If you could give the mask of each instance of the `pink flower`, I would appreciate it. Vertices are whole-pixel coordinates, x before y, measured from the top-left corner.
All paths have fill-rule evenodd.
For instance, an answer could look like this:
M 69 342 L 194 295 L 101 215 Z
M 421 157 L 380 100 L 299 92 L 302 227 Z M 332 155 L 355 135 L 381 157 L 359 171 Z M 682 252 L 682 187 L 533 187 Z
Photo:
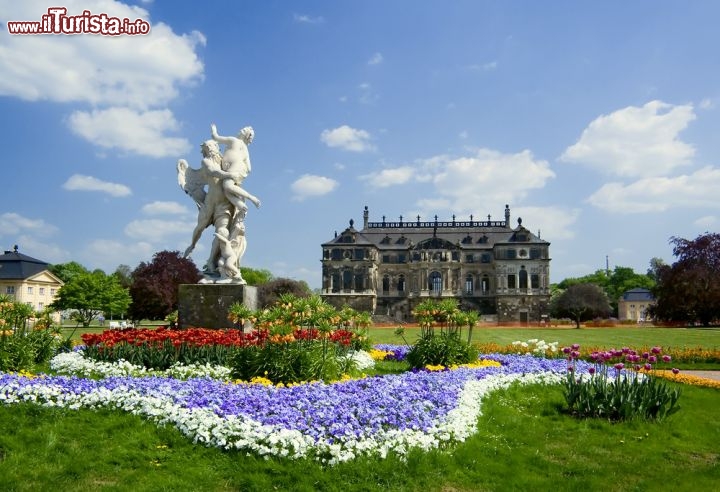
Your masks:
M 657 357 L 654 355 L 652 355 L 648 357 L 648 361 L 651 363 L 656 363 L 657 361 Z
M 663 362 L 667 363 L 671 361 L 672 360 L 670 355 L 663 355 L 662 358 Z
M 589 374 L 593 375 L 594 373 L 595 375 L 596 369 L 593 367 L 592 367 L 588 368 L 588 370 Z
M 571 348 L 569 347 L 564 347 L 562 350 L 563 353 L 565 354 L 569 354 L 571 352 Z
M 679 369 L 675 368 L 672 369 L 673 374 L 678 374 L 680 372 Z
M 624 368 L 624 364 L 622 363 L 616 363 L 614 366 L 615 369 L 618 370 L 622 370 Z
M 650 370 L 652 369 L 652 364 L 648 363 L 647 363 L 644 365 L 644 369 L 649 371 Z
M 570 347 L 574 350 L 579 350 L 580 346 L 579 344 L 574 344 Z
M 639 371 L 640 370 L 642 366 L 638 364 L 634 365 L 634 371 Z
M 660 354 L 662 350 L 662 348 L 658 346 L 656 346 L 651 349 L 651 350 L 653 354 Z

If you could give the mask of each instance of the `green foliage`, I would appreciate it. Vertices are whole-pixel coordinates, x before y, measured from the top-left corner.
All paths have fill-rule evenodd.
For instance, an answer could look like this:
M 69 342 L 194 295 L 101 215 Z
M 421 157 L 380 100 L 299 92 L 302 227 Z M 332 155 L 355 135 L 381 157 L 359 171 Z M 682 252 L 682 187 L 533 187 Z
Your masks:
M 617 310 L 618 300 L 623 293 L 634 288 L 641 288 L 652 289 L 655 285 L 655 281 L 651 273 L 645 274 L 636 274 L 633 269 L 628 267 L 616 266 L 612 271 L 598 270 L 593 273 L 582 277 L 565 279 L 554 287 L 558 295 L 573 285 L 584 284 L 593 284 L 599 286 L 606 294 L 611 307 L 613 311 Z
M 247 283 L 247 285 L 254 286 L 261 285 L 268 282 L 273 279 L 273 275 L 269 270 L 263 269 L 254 269 L 247 267 L 241 267 L 240 269 L 242 277 Z
M 622 351 L 595 352 L 591 356 L 595 363 L 590 369 L 590 376 L 577 376 L 575 370 L 576 361 L 580 358 L 580 345 L 562 349 L 568 356 L 571 363 L 564 385 L 564 394 L 569 412 L 578 418 L 603 418 L 614 422 L 634 419 L 661 420 L 679 410 L 680 390 L 672 387 L 660 379 L 645 373 L 639 373 L 641 359 L 654 362 L 658 359 L 661 349 L 656 347 L 642 358 L 629 348 Z M 626 369 L 623 360 L 635 364 L 634 370 Z M 647 361 L 645 368 L 649 370 L 653 365 Z
M 65 283 L 69 282 L 78 275 L 90 273 L 89 270 L 82 265 L 74 261 L 66 263 L 51 265 L 48 269 Z
M 4 296 L 0 300 L 0 371 L 29 371 L 37 364 L 43 363 L 50 359 L 57 351 L 60 346 L 61 337 L 48 321 L 43 321 L 46 313 L 41 313 L 33 329 L 29 328 L 27 320 L 33 314 L 31 308 L 23 302 L 13 301 Z
M 567 316 L 573 318 L 576 323 L 576 327 L 579 328 L 581 321 L 591 319 L 597 316 L 605 316 L 609 314 L 611 310 L 606 293 L 598 286 L 591 283 L 582 283 L 572 285 L 560 295 L 555 298 L 551 306 L 551 311 L 554 316 L 559 317 L 563 317 Z
M 458 333 L 441 332 L 440 334 L 431 334 L 423 336 L 412 346 L 406 357 L 408 362 L 412 368 L 422 368 L 428 365 L 435 365 L 448 366 L 469 363 L 478 359 L 478 352 L 476 348 L 461 339 Z
M 586 381 L 577 378 L 569 371 L 565 384 L 565 396 L 569 411 L 574 415 L 581 418 L 603 418 L 612 421 L 630 420 L 634 418 L 653 420 L 661 420 L 679 410 L 678 400 L 680 395 L 680 390 L 671 388 L 668 384 L 654 377 L 639 378 L 637 374 L 612 377 L 605 374 L 595 374 Z
M 323 340 L 299 341 L 273 343 L 267 343 L 261 346 L 246 347 L 239 349 L 233 358 L 231 364 L 233 377 L 247 381 L 257 377 L 267 379 L 274 383 L 293 383 L 318 380 L 331 381 L 340 379 L 342 375 L 352 371 L 351 361 L 345 357 L 348 351 L 335 344 L 330 344 Z
M 115 313 L 122 313 L 126 311 L 130 303 L 131 299 L 127 289 L 123 289 L 115 275 L 108 276 L 104 272 L 97 270 L 93 272 L 79 273 L 75 275 L 59 289 L 57 297 L 51 306 L 54 310 L 61 310 L 72 309 L 76 311 L 76 319 L 85 326 L 89 326 L 92 319 L 102 312 Z

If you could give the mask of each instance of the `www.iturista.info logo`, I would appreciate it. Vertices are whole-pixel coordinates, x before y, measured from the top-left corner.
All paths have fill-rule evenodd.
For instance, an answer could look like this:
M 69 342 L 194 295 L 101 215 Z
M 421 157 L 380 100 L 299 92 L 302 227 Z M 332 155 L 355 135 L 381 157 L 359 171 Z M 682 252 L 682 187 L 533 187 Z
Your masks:
M 113 17 L 105 13 L 93 14 L 88 10 L 84 10 L 81 15 L 67 15 L 67 7 L 51 7 L 47 9 L 47 14 L 42 15 L 40 21 L 7 21 L 7 27 L 9 34 L 21 35 L 64 34 L 64 35 L 91 34 L 115 36 L 120 35 L 143 35 L 150 33 L 150 23 L 143 19 L 133 19 Z

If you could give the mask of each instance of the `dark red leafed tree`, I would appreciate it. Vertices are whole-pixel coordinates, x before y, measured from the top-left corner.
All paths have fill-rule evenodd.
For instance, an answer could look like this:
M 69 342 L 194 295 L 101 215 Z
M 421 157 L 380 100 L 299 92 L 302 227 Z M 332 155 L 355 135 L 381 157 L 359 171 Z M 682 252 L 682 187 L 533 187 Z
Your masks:
M 162 251 L 155 254 L 151 262 L 143 262 L 132 272 L 132 283 L 130 287 L 130 294 L 132 301 L 129 311 L 129 317 L 136 322 L 143 319 L 156 320 L 161 320 L 176 309 L 178 304 L 178 288 L 180 284 L 195 284 L 203 277 L 196 265 L 190 260 L 182 257 L 180 251 Z
M 653 291 L 656 298 L 656 305 L 651 308 L 651 314 L 658 320 L 688 323 L 697 323 L 707 326 L 720 321 L 720 238 L 720 233 L 705 233 L 692 240 L 676 237 L 671 237 L 670 242 L 673 246 L 673 255 L 678 259 L 671 266 L 663 265 L 658 268 L 658 282 Z

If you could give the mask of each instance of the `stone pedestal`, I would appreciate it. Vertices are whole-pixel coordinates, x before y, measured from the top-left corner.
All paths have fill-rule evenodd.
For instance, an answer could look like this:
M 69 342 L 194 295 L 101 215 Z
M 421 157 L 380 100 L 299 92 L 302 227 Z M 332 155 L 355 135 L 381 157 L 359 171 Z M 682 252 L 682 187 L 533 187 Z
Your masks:
M 237 328 L 228 319 L 228 313 L 231 305 L 239 301 L 251 310 L 257 310 L 257 287 L 235 284 L 183 284 L 179 286 L 178 320 L 180 328 L 188 328 L 192 327 L 217 329 L 222 328 Z M 247 330 L 252 329 L 252 325 L 248 321 L 243 328 Z

